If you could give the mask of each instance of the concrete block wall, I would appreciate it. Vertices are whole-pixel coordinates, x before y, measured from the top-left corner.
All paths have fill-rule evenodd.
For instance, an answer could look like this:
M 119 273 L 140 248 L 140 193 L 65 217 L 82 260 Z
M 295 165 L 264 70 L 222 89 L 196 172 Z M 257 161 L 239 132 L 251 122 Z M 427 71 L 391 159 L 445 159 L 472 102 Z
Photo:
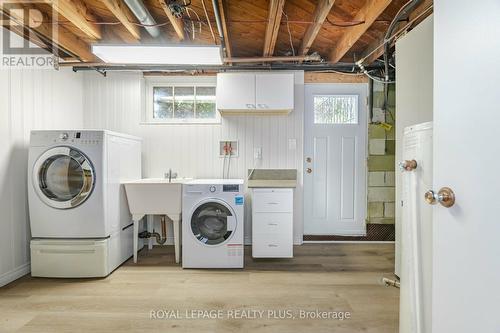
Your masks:
M 368 142 L 369 157 L 368 162 L 368 206 L 367 223 L 384 224 L 395 224 L 395 118 L 395 94 L 394 85 L 390 85 L 389 90 L 388 110 L 391 112 L 392 116 L 383 110 L 384 96 L 382 83 L 374 82 L 372 91 L 373 107 L 371 113 L 372 117 L 369 125 Z M 391 124 L 391 129 L 384 128 L 381 123 Z

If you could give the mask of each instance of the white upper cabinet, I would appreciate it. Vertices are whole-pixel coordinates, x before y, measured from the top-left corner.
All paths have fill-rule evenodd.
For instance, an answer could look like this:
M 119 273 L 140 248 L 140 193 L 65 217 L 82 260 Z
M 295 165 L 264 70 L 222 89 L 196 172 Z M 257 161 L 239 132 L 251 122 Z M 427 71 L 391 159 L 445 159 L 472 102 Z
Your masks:
M 221 73 L 217 75 L 217 109 L 223 114 L 257 114 L 261 115 L 270 114 L 288 114 L 294 107 L 294 74 L 284 73 Z
M 217 107 L 218 109 L 237 110 L 256 109 L 255 100 L 255 74 L 251 73 L 222 73 L 217 75 L 216 99 Z
M 294 74 L 256 74 L 256 107 L 260 110 L 284 110 L 291 111 L 294 107 Z

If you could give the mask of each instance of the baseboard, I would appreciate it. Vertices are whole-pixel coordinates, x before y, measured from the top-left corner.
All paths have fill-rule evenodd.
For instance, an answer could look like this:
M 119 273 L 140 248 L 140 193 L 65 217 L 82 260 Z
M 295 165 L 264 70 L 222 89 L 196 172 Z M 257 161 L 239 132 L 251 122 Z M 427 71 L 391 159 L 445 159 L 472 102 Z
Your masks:
M 30 273 L 30 263 L 26 263 L 26 264 L 20 266 L 12 270 L 1 275 L 0 276 L 0 287 L 2 287 L 10 283 L 27 274 Z
M 327 235 L 304 235 L 304 241 L 310 242 L 311 241 L 367 241 L 371 242 L 376 241 L 395 241 L 395 230 L 394 225 L 386 224 L 366 224 L 366 236 Z

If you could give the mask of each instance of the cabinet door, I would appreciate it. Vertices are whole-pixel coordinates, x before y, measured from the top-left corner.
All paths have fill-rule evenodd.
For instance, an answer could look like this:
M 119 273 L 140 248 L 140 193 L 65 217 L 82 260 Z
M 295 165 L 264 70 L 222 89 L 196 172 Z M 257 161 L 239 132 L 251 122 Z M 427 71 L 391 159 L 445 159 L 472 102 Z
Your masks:
M 292 110 L 294 107 L 294 74 L 256 74 L 256 107 L 260 110 Z
M 251 110 L 256 108 L 255 103 L 255 74 L 239 73 L 222 73 L 217 75 L 217 85 L 216 94 L 217 108 L 221 110 Z

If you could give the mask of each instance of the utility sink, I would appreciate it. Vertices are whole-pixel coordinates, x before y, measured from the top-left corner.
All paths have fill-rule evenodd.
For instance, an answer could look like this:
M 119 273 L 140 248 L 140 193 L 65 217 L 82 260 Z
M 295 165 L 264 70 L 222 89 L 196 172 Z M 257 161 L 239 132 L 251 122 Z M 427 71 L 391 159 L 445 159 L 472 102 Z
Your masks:
M 295 188 L 297 184 L 297 169 L 255 169 L 253 170 L 249 170 L 248 185 L 249 188 Z
M 190 178 L 175 178 L 171 180 L 163 178 L 146 178 L 138 180 L 126 182 L 123 183 L 125 187 L 130 211 L 131 214 L 136 216 L 141 215 L 169 215 L 181 214 L 182 208 L 182 184 L 192 179 Z

